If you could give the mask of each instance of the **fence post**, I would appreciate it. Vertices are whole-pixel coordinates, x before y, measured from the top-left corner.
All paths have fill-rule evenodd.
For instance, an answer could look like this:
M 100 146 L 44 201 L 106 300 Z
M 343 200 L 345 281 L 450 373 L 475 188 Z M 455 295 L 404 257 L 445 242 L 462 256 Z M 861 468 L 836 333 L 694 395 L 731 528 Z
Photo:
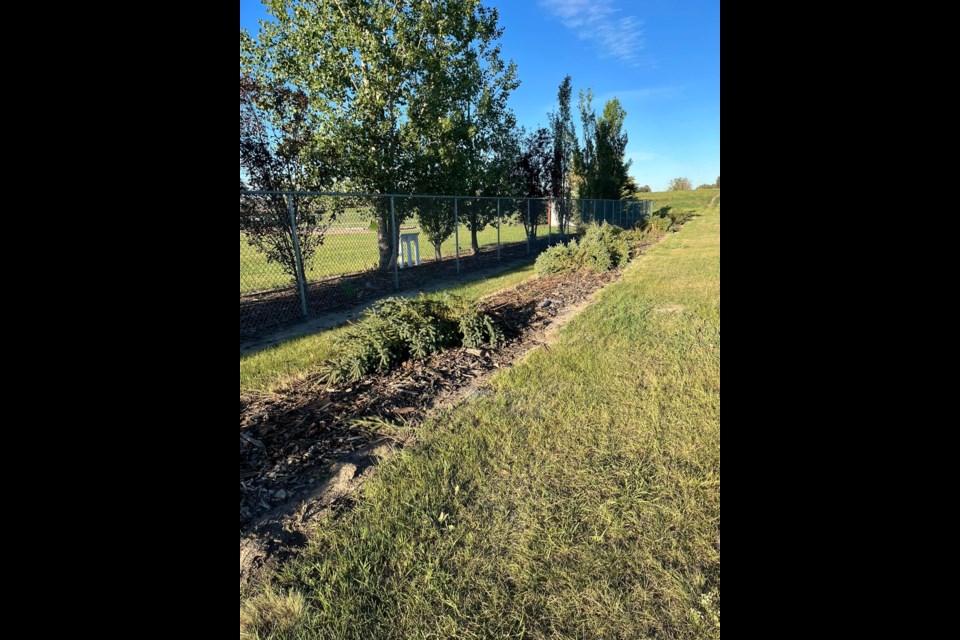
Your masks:
M 560 214 L 558 218 L 559 224 L 559 233 L 561 237 L 561 242 L 565 244 L 566 238 L 566 234 L 567 216 L 569 212 L 567 208 L 568 205 L 562 197 L 561 202 Z
M 459 223 L 458 200 L 455 196 L 454 201 L 456 245 L 456 258 L 457 274 L 461 273 L 460 255 L 459 234 Z
M 501 211 L 501 202 L 499 198 L 497 200 L 497 251 L 498 261 L 501 260 L 501 228 L 502 224 Z
M 527 227 L 528 231 L 527 236 L 528 256 L 532 253 L 531 240 L 531 230 L 535 234 L 537 230 L 533 226 L 532 214 L 531 211 L 532 206 L 531 204 L 532 202 L 528 197 L 527 202 L 527 212 L 528 216 L 527 223 L 528 221 Z
M 556 208 L 555 203 L 551 198 L 549 207 L 548 224 L 548 246 L 552 246 L 552 227 L 556 214 Z
M 308 317 L 308 310 L 306 296 L 306 291 L 305 276 L 303 267 L 296 220 L 294 194 L 288 194 L 287 197 L 289 218 L 292 237 L 292 241 L 295 255 L 296 279 L 298 284 L 302 315 Z
M 397 225 L 397 221 L 395 207 L 395 199 L 392 195 L 390 198 L 391 220 L 392 240 L 394 267 L 394 280 L 395 288 L 398 292 L 400 288 L 399 279 L 399 229 Z

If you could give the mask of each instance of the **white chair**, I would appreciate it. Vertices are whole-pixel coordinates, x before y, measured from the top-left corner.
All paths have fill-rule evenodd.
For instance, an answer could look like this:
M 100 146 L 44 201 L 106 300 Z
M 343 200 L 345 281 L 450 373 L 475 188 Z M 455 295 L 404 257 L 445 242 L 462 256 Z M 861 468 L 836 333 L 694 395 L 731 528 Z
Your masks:
M 414 232 L 410 233 L 401 233 L 398 259 L 399 267 L 403 268 L 411 266 L 418 266 L 421 264 L 419 246 L 419 232 Z M 406 253 L 403 249 L 406 248 Z

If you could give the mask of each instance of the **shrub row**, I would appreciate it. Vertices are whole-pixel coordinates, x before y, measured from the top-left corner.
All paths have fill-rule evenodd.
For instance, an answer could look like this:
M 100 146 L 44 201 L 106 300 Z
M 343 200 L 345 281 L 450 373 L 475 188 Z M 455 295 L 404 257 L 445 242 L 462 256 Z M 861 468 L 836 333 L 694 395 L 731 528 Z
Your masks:
M 475 305 L 460 297 L 449 295 L 428 296 L 422 294 L 415 299 L 389 298 L 372 307 L 337 343 L 338 356 L 325 364 L 323 372 L 329 383 L 356 382 L 373 373 L 384 372 L 411 358 L 421 358 L 448 348 L 461 347 L 499 346 L 503 341 L 503 333 L 490 317 L 478 311 Z

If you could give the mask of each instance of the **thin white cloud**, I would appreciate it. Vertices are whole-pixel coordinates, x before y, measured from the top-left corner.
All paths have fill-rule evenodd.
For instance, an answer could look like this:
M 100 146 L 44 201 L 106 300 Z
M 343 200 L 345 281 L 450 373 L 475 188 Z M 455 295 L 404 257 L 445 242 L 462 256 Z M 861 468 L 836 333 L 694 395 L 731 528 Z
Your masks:
M 595 43 L 600 58 L 614 58 L 629 66 L 641 66 L 641 61 L 638 54 L 644 47 L 643 22 L 639 17 L 621 15 L 623 11 L 615 7 L 615 0 L 539 0 L 539 5 L 566 27 L 575 32 L 579 39 Z

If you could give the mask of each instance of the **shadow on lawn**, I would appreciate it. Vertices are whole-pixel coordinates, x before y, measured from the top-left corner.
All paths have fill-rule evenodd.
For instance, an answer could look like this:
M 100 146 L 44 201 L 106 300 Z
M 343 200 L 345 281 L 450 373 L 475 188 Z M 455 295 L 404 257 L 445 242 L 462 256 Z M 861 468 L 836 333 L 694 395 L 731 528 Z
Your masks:
M 428 284 L 446 281 L 453 282 L 468 280 L 479 271 L 501 265 L 508 266 L 532 262 L 549 244 L 549 239 L 543 237 L 533 244 L 529 252 L 526 242 L 503 246 L 499 260 L 496 248 L 485 248 L 475 255 L 461 256 L 459 275 L 455 257 L 446 257 L 440 262 L 428 261 L 416 267 L 399 270 L 399 290 L 395 287 L 394 274 L 372 271 L 347 274 L 310 283 L 307 287 L 308 310 L 311 316 L 330 311 L 350 309 L 399 292 L 415 290 Z M 240 299 L 240 343 L 303 320 L 298 293 L 294 287 L 288 289 L 244 295 Z

